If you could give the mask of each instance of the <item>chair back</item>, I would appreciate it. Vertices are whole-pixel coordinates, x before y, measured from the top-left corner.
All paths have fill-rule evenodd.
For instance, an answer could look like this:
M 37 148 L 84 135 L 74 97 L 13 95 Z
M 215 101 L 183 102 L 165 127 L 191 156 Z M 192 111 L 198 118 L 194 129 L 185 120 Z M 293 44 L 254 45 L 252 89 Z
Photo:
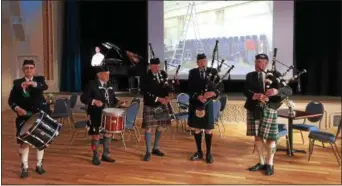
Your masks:
M 136 102 L 135 102 L 131 104 L 126 111 L 126 128 L 130 129 L 134 127 L 137 115 L 138 115 L 139 108 L 139 104 Z
M 179 108 L 184 110 L 188 109 L 189 105 L 189 100 L 190 98 L 188 94 L 184 93 L 180 93 L 177 97 L 177 103 Z
M 225 109 L 227 100 L 228 98 L 226 94 L 222 94 L 224 95 L 221 95 L 219 99 L 221 103 L 221 105 L 220 112 L 221 112 Z
M 213 103 L 213 113 L 214 121 L 217 121 L 218 120 L 221 106 L 221 102 L 218 100 L 214 100 Z
M 69 99 L 65 98 L 61 98 L 57 99 L 54 105 L 54 109 L 53 113 L 64 114 L 71 114 L 70 103 Z
M 340 120 L 340 123 L 339 123 L 336 135 L 336 139 L 335 137 L 336 140 L 339 136 L 341 132 L 342 128 L 342 120 Z
M 316 122 L 320 121 L 323 117 L 324 111 L 324 107 L 322 103 L 318 101 L 312 101 L 308 103 L 305 110 L 307 113 L 314 114 L 323 114 L 320 116 L 310 118 L 306 118 L 311 122 Z
M 72 110 L 75 106 L 77 102 L 78 95 L 75 93 L 73 93 L 70 98 L 70 107 Z

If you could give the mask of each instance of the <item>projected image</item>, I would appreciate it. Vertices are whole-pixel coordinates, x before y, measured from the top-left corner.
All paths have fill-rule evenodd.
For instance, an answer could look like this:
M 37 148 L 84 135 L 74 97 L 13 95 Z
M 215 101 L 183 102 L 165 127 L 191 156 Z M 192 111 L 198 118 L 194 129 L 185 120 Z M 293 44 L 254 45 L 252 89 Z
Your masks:
M 229 68 L 232 64 L 236 67 L 231 72 L 232 78 L 235 75 L 244 76 L 249 72 L 254 70 L 254 58 L 257 53 L 265 53 L 270 56 L 272 52 L 273 10 L 273 1 L 169 1 L 164 1 L 164 54 L 169 66 L 168 71 L 170 75 L 174 74 L 177 66 L 182 65 L 179 74 L 180 78 L 186 78 L 190 69 L 197 67 L 196 60 L 197 53 L 205 53 L 208 60 L 208 66 L 210 66 L 213 58 L 213 50 L 217 39 L 218 41 L 218 61 L 213 62 L 215 69 L 223 58 L 225 61 L 221 69 L 220 75 L 223 75 Z

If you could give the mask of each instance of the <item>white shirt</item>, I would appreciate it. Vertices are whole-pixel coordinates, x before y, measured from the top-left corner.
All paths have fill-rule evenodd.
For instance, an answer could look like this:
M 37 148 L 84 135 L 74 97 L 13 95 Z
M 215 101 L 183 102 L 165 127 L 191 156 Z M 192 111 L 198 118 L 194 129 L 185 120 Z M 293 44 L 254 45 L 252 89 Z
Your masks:
M 101 65 L 104 58 L 104 55 L 100 53 L 95 53 L 97 54 L 93 55 L 91 62 L 91 66 L 95 67 L 93 66 L 99 66 Z

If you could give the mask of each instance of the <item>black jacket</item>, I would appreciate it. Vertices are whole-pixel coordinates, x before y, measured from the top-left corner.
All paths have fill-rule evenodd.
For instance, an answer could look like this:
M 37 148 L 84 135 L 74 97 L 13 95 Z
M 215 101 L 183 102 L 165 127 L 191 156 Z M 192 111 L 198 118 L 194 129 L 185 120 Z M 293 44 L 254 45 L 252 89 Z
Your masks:
M 190 104 L 201 104 L 197 98 L 198 96 L 202 94 L 205 89 L 206 81 L 201 78 L 200 72 L 199 68 L 194 68 L 189 71 L 188 81 L 188 85 L 190 100 Z M 215 92 L 216 93 L 216 97 L 214 98 L 217 98 L 221 92 L 222 86 L 220 86 L 220 88 L 213 86 L 209 85 L 208 88 L 208 92 L 211 91 Z M 206 72 L 206 77 L 210 72 L 214 75 L 212 76 L 216 76 L 218 72 L 217 71 L 217 70 L 213 68 L 207 67 Z M 215 78 L 215 82 L 218 82 L 220 79 L 220 77 Z
M 252 100 L 254 93 L 261 93 L 265 94 L 265 89 L 264 91 L 263 85 L 260 84 L 258 80 L 258 72 L 254 71 L 247 74 L 244 86 L 244 90 L 243 92 L 247 99 L 244 106 L 246 109 L 252 112 L 256 107 L 257 106 L 259 101 L 257 100 Z M 268 106 L 273 109 L 277 109 L 281 106 L 281 102 L 284 98 L 285 96 L 280 90 L 279 92 L 279 94 L 271 97 L 269 99 Z M 273 79 L 270 88 L 274 88 L 278 90 L 280 89 L 281 84 L 276 81 L 278 80 Z
M 109 107 L 116 107 L 119 100 L 116 98 L 115 91 L 112 84 L 108 82 L 106 87 L 108 91 L 109 103 L 106 99 L 105 94 L 105 87 L 102 87 L 102 86 L 99 80 L 92 80 L 88 84 L 80 98 L 81 102 L 84 104 L 88 105 L 88 109 L 87 111 L 89 115 L 101 115 L 102 111 L 105 107 L 105 103 Z M 103 103 L 102 107 L 97 107 L 91 103 L 94 99 L 99 100 Z
M 165 82 L 167 79 L 167 75 L 165 71 L 160 71 L 159 77 L 160 83 L 158 81 L 156 77 L 151 71 L 152 70 L 148 70 L 148 71 L 142 78 L 141 87 L 141 91 L 143 95 L 144 101 L 144 105 L 155 107 L 161 105 L 161 103 L 155 101 L 157 97 L 164 98 L 170 94 L 171 93 L 171 89 L 167 86 L 166 87 Z
M 29 97 L 24 97 L 24 92 L 21 86 L 22 83 L 26 81 L 24 77 L 20 79 L 17 79 L 13 81 L 13 86 L 9 96 L 8 103 L 12 110 L 15 111 L 15 107 L 18 106 L 25 110 L 29 112 L 34 113 L 39 112 L 37 111 L 42 110 L 47 113 L 50 114 L 50 110 L 45 98 L 42 92 L 48 89 L 48 85 L 46 84 L 44 76 L 34 76 L 32 80 L 33 81 L 37 83 L 37 87 L 29 86 L 25 91 L 29 93 Z

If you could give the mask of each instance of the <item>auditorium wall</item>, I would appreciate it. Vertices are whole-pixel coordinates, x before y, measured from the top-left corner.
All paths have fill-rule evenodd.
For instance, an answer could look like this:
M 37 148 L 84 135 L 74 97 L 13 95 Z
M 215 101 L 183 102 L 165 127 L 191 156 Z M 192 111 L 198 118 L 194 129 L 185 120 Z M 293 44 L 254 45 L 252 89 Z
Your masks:
M 58 92 L 59 88 L 60 70 L 59 66 L 62 58 L 61 53 L 62 49 L 63 17 L 63 1 L 2 1 L 2 21 L 2 43 L 1 47 L 2 53 L 1 61 L 2 83 L 2 92 L 1 101 L 2 111 L 9 109 L 7 102 L 12 85 L 14 79 L 22 77 L 23 75 L 21 68 L 22 60 L 26 58 L 32 58 L 36 60 L 36 67 L 37 74 L 42 75 L 46 77 L 49 88 L 47 92 Z

